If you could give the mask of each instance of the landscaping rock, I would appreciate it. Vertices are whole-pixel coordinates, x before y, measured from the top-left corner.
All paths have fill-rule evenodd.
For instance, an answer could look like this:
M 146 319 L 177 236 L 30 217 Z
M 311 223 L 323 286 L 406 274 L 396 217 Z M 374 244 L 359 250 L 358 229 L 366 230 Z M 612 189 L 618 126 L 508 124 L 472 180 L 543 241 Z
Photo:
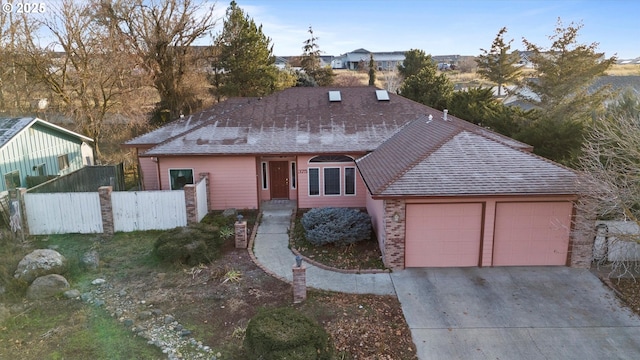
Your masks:
M 223 211 L 222 216 L 227 217 L 236 216 L 237 212 L 238 211 L 234 208 L 228 208 Z
M 107 281 L 104 279 L 99 278 L 94 280 L 91 283 L 91 284 L 96 285 L 101 285 L 105 283 Z
M 25 256 L 19 263 L 14 275 L 15 278 L 22 280 L 28 283 L 30 283 L 38 277 L 50 274 L 60 274 L 64 273 L 66 264 L 66 258 L 55 250 L 47 249 L 37 249 Z
M 64 297 L 68 299 L 72 299 L 80 297 L 81 294 L 79 290 L 75 289 L 73 289 L 71 290 L 65 291 L 63 295 L 64 295 Z
M 70 287 L 69 283 L 63 276 L 56 274 L 51 274 L 42 276 L 35 279 L 32 284 L 28 287 L 26 297 L 32 300 L 52 297 L 64 291 Z
M 81 259 L 81 264 L 87 268 L 87 269 L 96 270 L 99 266 L 99 253 L 95 250 L 90 250 L 83 255 Z

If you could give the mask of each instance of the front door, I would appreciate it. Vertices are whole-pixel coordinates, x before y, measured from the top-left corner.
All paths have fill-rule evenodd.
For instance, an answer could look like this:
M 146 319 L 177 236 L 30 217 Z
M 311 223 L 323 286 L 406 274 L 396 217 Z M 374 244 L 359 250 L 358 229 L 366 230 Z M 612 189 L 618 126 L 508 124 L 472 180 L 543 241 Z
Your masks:
M 288 165 L 288 161 L 269 161 L 269 171 L 271 184 L 270 189 L 271 199 L 289 199 L 289 186 Z

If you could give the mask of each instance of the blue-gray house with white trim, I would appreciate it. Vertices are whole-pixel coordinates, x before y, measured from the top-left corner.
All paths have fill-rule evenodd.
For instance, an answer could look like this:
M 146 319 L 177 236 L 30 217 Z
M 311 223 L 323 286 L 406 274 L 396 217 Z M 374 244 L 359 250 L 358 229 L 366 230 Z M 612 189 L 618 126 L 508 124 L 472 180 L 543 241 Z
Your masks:
M 2 177 L 0 184 L 0 191 L 5 191 L 19 187 L 27 187 L 26 176 L 55 176 L 64 175 L 79 169 L 86 165 L 94 165 L 94 160 L 92 147 L 93 139 L 35 117 L 7 118 L 0 117 L 0 173 Z

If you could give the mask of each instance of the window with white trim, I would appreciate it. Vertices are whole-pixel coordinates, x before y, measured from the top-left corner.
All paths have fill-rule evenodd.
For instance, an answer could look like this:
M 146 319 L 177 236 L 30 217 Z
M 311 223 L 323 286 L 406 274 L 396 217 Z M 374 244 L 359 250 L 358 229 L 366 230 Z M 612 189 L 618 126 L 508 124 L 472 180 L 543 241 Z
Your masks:
M 355 195 L 355 167 L 345 167 L 344 170 L 344 194 L 347 195 Z
M 179 190 L 183 189 L 185 185 L 190 184 L 194 184 L 193 179 L 193 169 L 170 169 L 169 172 L 171 190 Z
M 11 190 L 17 188 L 21 186 L 20 172 L 17 170 L 5 174 L 4 177 L 6 188 L 7 190 Z
M 268 188 L 268 171 L 267 173 L 268 167 L 267 162 L 262 162 L 261 166 L 262 174 L 262 189 L 265 190 Z
M 58 162 L 58 167 L 60 171 L 64 170 L 68 168 L 69 168 L 69 161 L 68 154 L 66 154 L 58 156 L 57 160 Z
M 324 175 L 324 195 L 341 195 L 340 168 L 338 167 L 325 167 L 323 175 Z
M 295 162 L 291 162 L 291 177 L 290 175 L 291 181 L 291 187 L 292 189 L 296 189 L 297 174 L 296 169 L 296 164 Z
M 308 171 L 309 193 L 310 196 L 316 196 L 320 195 L 320 187 L 319 168 L 309 168 Z

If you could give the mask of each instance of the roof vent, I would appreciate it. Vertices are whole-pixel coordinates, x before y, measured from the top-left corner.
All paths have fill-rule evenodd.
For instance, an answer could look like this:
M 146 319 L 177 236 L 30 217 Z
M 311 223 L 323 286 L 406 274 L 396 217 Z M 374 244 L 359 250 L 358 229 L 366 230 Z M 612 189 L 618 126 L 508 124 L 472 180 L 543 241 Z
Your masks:
M 444 109 L 443 112 L 443 119 L 444 121 L 448 121 L 447 117 L 448 115 L 448 109 Z
M 329 101 L 332 102 L 341 102 L 341 95 L 340 91 L 329 91 Z
M 376 90 L 376 96 L 378 101 L 389 101 L 390 99 L 388 92 L 385 90 Z
M 428 120 L 426 122 L 427 124 L 431 122 L 433 119 L 433 115 L 429 114 L 428 116 Z

